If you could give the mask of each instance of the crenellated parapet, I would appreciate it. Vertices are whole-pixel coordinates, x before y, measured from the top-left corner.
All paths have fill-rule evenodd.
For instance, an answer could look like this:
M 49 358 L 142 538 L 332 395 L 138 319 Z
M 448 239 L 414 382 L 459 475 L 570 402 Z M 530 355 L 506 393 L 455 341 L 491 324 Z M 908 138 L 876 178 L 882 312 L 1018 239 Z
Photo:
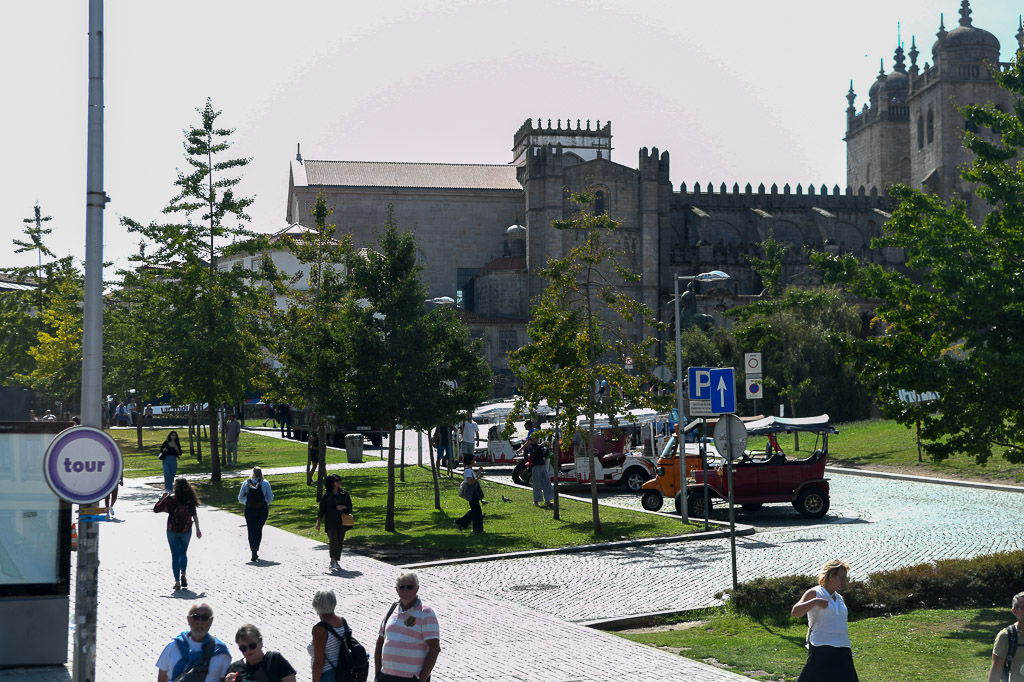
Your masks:
M 650 151 L 645 147 L 639 150 L 638 169 L 642 179 L 649 180 L 647 179 L 656 180 L 659 182 L 670 183 L 670 156 L 668 151 L 664 151 L 659 156 L 659 151 L 657 147 L 653 147 Z
M 674 201 L 709 207 L 736 208 L 755 206 L 759 208 L 773 207 L 799 209 L 816 206 L 825 209 L 877 209 L 887 210 L 890 205 L 890 198 L 874 187 L 868 189 L 862 186 L 855 190 L 849 186 L 842 190 L 837 184 L 830 189 L 823 183 L 818 189 L 812 184 L 805 189 L 800 183 L 793 188 L 787 183 L 780 189 L 776 183 L 767 189 L 762 182 L 756 189 L 748 182 L 742 189 L 738 183 L 733 183 L 731 191 L 723 181 L 716 189 L 710 182 L 702 187 L 698 181 L 690 189 L 685 182 L 680 184 L 679 192 L 674 195 Z
M 600 120 L 596 120 L 596 126 L 592 127 L 590 120 L 575 119 L 575 128 L 571 119 L 565 119 L 565 126 L 562 119 L 547 120 L 546 124 L 539 118 L 535 125 L 533 119 L 527 119 L 514 136 L 513 155 L 513 164 L 519 166 L 526 162 L 526 158 L 531 149 L 547 146 L 561 145 L 564 150 L 571 152 L 584 161 L 600 158 L 611 160 L 612 140 L 611 122 L 607 121 L 602 125 Z

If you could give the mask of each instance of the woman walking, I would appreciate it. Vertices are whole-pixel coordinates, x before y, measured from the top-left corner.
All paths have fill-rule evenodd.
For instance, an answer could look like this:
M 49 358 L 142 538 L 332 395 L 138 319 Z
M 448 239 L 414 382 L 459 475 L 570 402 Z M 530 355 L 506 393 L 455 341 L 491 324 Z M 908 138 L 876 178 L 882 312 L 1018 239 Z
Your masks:
M 252 562 L 258 561 L 258 553 L 262 540 L 263 528 L 268 518 L 269 506 L 274 498 L 269 482 L 264 479 L 260 466 L 254 466 L 251 477 L 242 482 L 237 501 L 245 505 L 244 510 Z
M 818 578 L 818 586 L 808 589 L 791 610 L 791 615 L 796 618 L 807 616 L 809 627 L 807 637 L 808 659 L 796 682 L 859 682 L 854 666 L 847 622 L 848 611 L 844 601 L 838 590 L 846 584 L 849 565 L 839 560 L 831 560 L 824 564 Z
M 464 454 L 464 481 L 466 492 L 465 494 L 470 506 L 469 511 L 454 523 L 459 530 L 465 530 L 472 522 L 473 532 L 484 532 L 483 525 L 483 518 L 480 501 L 483 496 L 480 480 L 482 476 L 482 468 L 472 469 L 474 454 Z
M 296 671 L 284 657 L 278 652 L 264 650 L 262 637 L 258 628 L 251 624 L 243 624 L 236 633 L 235 640 L 243 657 L 231 664 L 223 682 L 247 682 L 251 680 L 264 680 L 268 682 L 296 682 Z
M 310 647 L 312 658 L 312 682 L 343 682 L 356 679 L 366 680 L 368 668 L 368 661 L 354 661 L 346 658 L 342 652 L 342 639 L 348 639 L 346 650 L 353 644 L 351 630 L 345 619 L 335 614 L 337 600 L 333 590 L 321 590 L 315 594 L 312 604 L 319 618 L 319 622 L 312 627 L 312 641 Z
M 164 487 L 165 493 L 171 491 L 172 487 L 178 467 L 178 461 L 182 454 L 181 446 L 176 431 L 171 431 L 161 446 L 158 457 L 162 462 L 164 478 Z
M 163 496 L 154 507 L 154 512 L 159 513 L 164 512 L 168 513 L 167 530 L 167 539 L 171 551 L 172 569 L 175 580 L 174 587 L 175 591 L 188 586 L 186 575 L 187 563 L 187 551 L 194 523 L 197 539 L 202 537 L 197 515 L 198 499 L 192 487 L 185 478 L 178 478 L 174 483 L 173 495 L 165 491 Z
M 329 543 L 330 569 L 340 569 L 340 557 L 345 534 L 351 526 L 351 522 L 346 526 L 345 521 L 351 519 L 352 509 L 352 503 L 348 492 L 341 487 L 341 478 L 336 474 L 332 474 L 326 478 L 327 488 L 321 500 L 316 523 L 316 530 L 319 531 L 323 520 Z M 348 519 L 343 518 L 344 514 Z

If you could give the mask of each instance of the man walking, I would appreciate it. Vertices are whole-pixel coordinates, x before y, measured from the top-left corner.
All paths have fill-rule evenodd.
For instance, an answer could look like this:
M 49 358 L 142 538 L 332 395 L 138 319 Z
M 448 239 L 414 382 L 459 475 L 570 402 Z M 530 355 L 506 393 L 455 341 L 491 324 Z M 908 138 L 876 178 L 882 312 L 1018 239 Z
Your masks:
M 395 582 L 399 600 L 393 604 L 381 625 L 375 648 L 374 661 L 376 682 L 405 682 L 412 680 L 427 682 L 440 650 L 438 621 L 432 609 L 424 605 L 418 597 L 418 576 L 412 572 L 401 574 Z
M 531 472 L 534 506 L 540 506 L 542 499 L 545 507 L 553 507 L 553 491 L 550 474 L 547 463 L 547 451 L 538 441 L 536 432 L 531 432 L 528 438 L 525 453 Z
M 475 445 L 479 431 L 479 427 L 473 420 L 472 412 L 466 411 L 464 421 L 460 424 L 461 436 L 461 455 L 474 455 Z
M 992 662 L 988 676 L 988 682 L 998 682 L 1002 679 L 1011 682 L 1024 682 L 1024 652 L 1018 654 L 1017 650 L 1018 638 L 1021 630 L 1024 626 L 1024 592 L 1020 592 L 1013 597 L 1011 604 L 1011 611 L 1017 619 L 1015 623 L 1003 629 L 998 633 L 993 647 Z M 1004 678 L 1004 671 L 1008 674 Z
M 452 447 L 452 430 L 450 424 L 441 424 L 436 427 L 435 437 L 438 460 L 438 466 L 446 468 L 450 478 L 452 475 L 452 469 L 454 465 L 455 454 Z
M 238 446 L 240 430 L 240 425 L 234 413 L 228 415 L 228 421 L 225 426 L 225 436 L 226 446 L 222 463 L 227 464 L 233 463 L 237 465 L 238 457 Z
M 231 662 L 230 653 L 225 643 L 208 634 L 213 622 L 213 608 L 205 603 L 191 605 L 188 612 L 187 621 L 190 629 L 183 632 L 166 645 L 157 661 L 158 673 L 158 682 L 168 682 L 187 670 L 207 671 L 205 677 L 203 682 L 218 682 L 223 679 Z
M 286 403 L 282 403 L 277 406 L 280 424 L 280 434 L 282 438 L 292 438 L 291 412 L 290 405 Z

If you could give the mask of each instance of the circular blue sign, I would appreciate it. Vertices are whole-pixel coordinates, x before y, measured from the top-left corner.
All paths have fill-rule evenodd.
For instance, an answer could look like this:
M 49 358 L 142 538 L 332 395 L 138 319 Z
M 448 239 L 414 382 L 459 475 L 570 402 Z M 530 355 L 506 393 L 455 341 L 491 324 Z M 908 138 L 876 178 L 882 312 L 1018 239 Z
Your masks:
M 123 472 L 123 460 L 116 442 L 104 431 L 91 427 L 79 426 L 67 429 L 58 434 L 49 445 L 43 459 L 44 476 L 49 486 L 58 497 L 72 503 L 81 504 L 93 503 L 106 497 L 118 484 Z

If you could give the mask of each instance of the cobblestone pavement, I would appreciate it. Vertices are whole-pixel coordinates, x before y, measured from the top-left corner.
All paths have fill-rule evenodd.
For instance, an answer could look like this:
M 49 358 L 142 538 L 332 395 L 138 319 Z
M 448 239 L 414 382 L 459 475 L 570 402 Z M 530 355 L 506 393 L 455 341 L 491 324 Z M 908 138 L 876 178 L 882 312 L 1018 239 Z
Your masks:
M 769 505 L 754 513 L 737 512 L 737 521 L 757 526 L 757 534 L 736 540 L 738 577 L 740 582 L 763 576 L 815 574 L 825 560 L 836 557 L 849 561 L 854 579 L 872 572 L 944 558 L 959 558 L 1024 548 L 1017 512 L 1024 499 L 1020 493 L 855 476 L 831 470 L 832 509 L 821 522 L 803 520 L 789 505 Z M 669 610 L 682 610 L 718 604 L 717 593 L 732 586 L 729 539 L 724 539 L 560 555 L 517 558 L 490 562 L 422 568 L 421 574 L 453 584 L 482 589 L 499 598 L 577 622 Z M 629 495 L 611 495 L 612 499 L 629 502 Z
M 280 651 L 297 668 L 300 682 L 310 679 L 307 645 L 316 618 L 310 603 L 317 589 L 334 588 L 339 600 L 338 613 L 349 619 L 358 638 L 372 651 L 380 620 L 394 598 L 395 567 L 367 558 L 346 553 L 342 556 L 343 571 L 330 573 L 326 545 L 267 526 L 258 564 L 250 563 L 244 521 L 239 515 L 205 507 L 199 512 L 203 538 L 193 537 L 189 549 L 189 589 L 174 593 L 165 533 L 165 516 L 151 511 L 160 493 L 140 480 L 127 480 L 116 505 L 117 521 L 100 525 L 99 617 L 96 677 L 100 682 L 155 679 L 157 655 L 170 638 L 187 627 L 185 613 L 194 600 L 208 601 L 216 611 L 212 633 L 230 642 L 238 625 L 249 621 L 261 628 L 268 649 Z M 595 681 L 633 679 L 723 682 L 745 678 L 563 620 L 561 615 L 493 595 L 488 585 L 456 584 L 443 577 L 422 577 L 421 597 L 438 611 L 442 634 L 442 650 L 434 680 Z M 70 679 L 65 667 L 28 671 L 0 671 L 0 680 L 29 680 L 33 682 L 65 682 Z

